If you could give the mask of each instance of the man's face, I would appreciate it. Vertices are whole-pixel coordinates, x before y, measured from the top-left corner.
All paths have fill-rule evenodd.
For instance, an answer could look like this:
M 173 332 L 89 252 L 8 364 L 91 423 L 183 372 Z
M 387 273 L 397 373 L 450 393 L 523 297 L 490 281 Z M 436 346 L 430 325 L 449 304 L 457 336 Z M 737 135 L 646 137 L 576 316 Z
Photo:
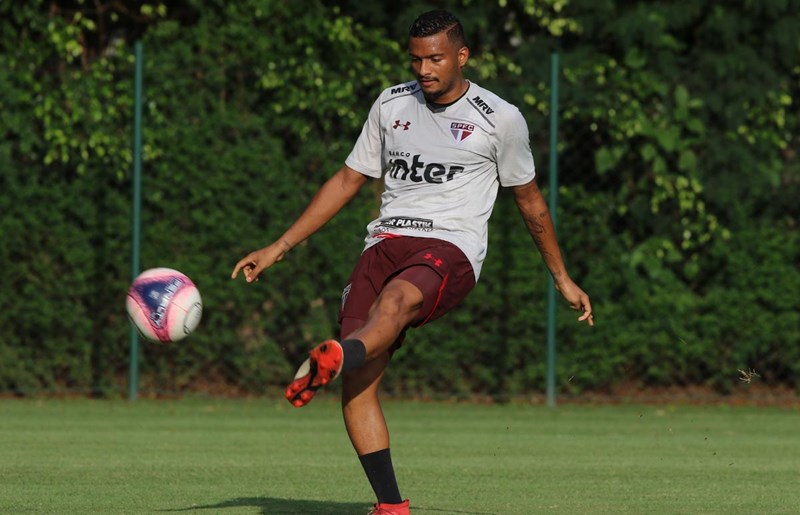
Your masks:
M 409 38 L 408 48 L 412 67 L 427 101 L 444 104 L 454 101 L 463 93 L 461 86 L 463 81 L 461 70 L 466 63 L 469 53 L 467 47 L 459 47 L 447 38 L 446 30 L 431 36 L 417 38 L 413 37 Z

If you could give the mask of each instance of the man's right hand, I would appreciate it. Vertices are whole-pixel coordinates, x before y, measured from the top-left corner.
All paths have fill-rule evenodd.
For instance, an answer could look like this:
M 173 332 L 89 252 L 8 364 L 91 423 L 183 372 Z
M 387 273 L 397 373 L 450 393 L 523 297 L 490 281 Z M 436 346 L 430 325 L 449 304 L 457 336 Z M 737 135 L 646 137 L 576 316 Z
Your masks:
M 262 271 L 272 266 L 277 262 L 282 260 L 285 254 L 291 247 L 285 240 L 278 240 L 270 245 L 261 249 L 252 252 L 239 261 L 236 265 L 231 276 L 232 280 L 236 278 L 240 270 L 244 273 L 245 278 L 247 282 L 252 282 L 257 281 Z

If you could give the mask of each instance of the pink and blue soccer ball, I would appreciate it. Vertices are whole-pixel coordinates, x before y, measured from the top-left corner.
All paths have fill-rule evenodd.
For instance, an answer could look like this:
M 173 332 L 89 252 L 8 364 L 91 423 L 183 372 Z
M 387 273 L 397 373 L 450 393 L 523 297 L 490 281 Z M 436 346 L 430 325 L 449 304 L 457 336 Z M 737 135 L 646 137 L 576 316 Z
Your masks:
M 142 336 L 151 341 L 164 343 L 179 341 L 193 332 L 198 325 L 202 316 L 202 301 L 199 291 L 195 285 L 185 274 L 171 268 L 153 268 L 143 272 L 132 282 L 127 295 L 126 305 L 129 318 Z

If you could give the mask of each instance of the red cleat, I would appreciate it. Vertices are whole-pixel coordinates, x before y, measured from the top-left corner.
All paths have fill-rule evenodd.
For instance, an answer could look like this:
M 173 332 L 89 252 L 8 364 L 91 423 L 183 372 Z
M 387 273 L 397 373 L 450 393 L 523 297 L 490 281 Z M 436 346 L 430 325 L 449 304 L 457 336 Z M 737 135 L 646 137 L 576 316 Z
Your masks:
M 381 504 L 375 504 L 372 509 L 367 515 L 410 515 L 409 501 L 407 498 L 405 501 L 399 504 L 389 504 L 385 503 Z
M 288 401 L 296 407 L 301 407 L 307 404 L 311 400 L 318 389 L 337 377 L 341 371 L 343 360 L 343 351 L 341 345 L 336 340 L 326 340 L 310 351 L 308 359 L 301 365 L 296 373 L 293 381 L 288 387 L 285 394 Z

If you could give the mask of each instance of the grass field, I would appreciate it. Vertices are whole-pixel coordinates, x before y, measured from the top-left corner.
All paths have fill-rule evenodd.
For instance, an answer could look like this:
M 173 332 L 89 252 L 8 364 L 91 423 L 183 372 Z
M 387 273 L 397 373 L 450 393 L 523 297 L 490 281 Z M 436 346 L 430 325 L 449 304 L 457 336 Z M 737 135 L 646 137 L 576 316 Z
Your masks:
M 663 406 L 503 406 L 432 403 L 388 402 L 385 410 L 393 432 L 392 448 L 402 493 L 412 499 L 412 512 L 423 514 L 767 514 L 800 513 L 800 413 L 797 409 Z M 174 401 L 0 400 L 0 514 L 50 514 L 365 514 L 373 501 L 370 490 L 343 430 L 338 407 L 328 396 L 299 411 L 280 401 L 197 399 Z

